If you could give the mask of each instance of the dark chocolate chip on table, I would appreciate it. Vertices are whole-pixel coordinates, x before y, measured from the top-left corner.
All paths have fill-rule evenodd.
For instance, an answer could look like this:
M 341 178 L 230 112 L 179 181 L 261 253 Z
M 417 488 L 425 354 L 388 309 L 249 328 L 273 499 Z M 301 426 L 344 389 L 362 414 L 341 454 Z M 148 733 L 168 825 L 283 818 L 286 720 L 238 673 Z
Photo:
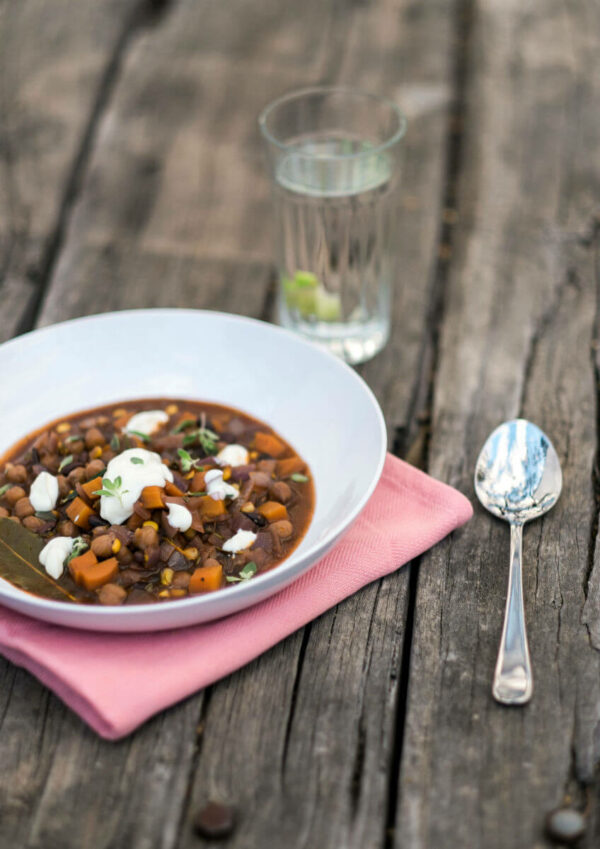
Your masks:
M 577 810 L 570 808 L 560 808 L 548 813 L 546 820 L 546 833 L 549 838 L 555 842 L 570 846 L 575 846 L 583 836 L 586 829 L 586 821 L 583 815 Z
M 199 836 L 210 839 L 229 837 L 235 828 L 235 810 L 229 805 L 215 801 L 210 801 L 194 816 L 194 830 Z

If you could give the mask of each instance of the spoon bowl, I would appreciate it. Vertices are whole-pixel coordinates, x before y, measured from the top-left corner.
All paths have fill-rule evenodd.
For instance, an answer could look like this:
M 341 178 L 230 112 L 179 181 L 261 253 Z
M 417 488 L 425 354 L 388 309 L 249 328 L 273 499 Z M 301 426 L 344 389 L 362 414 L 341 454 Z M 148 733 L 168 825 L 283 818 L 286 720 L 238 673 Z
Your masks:
M 483 506 L 498 517 L 507 521 L 524 523 L 540 516 L 554 506 L 562 490 L 562 475 L 559 460 L 553 445 L 541 429 L 524 419 L 516 419 L 502 424 L 489 436 L 479 455 L 475 472 L 475 491 Z
M 532 697 L 533 683 L 525 623 L 522 582 L 522 530 L 525 523 L 541 516 L 554 506 L 562 490 L 562 474 L 558 457 L 550 440 L 537 426 L 523 419 L 516 419 L 502 424 L 489 436 L 481 451 L 476 464 L 474 484 L 476 493 L 482 505 L 494 515 L 508 522 L 511 528 L 511 542 L 509 582 L 503 629 L 492 691 L 497 701 L 511 705 L 525 704 Z

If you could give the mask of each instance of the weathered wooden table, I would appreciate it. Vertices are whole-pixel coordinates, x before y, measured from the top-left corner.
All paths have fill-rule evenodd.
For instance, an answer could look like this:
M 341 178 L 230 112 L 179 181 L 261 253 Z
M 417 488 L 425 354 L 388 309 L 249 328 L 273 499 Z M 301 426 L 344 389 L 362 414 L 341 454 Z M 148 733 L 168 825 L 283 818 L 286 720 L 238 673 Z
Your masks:
M 537 691 L 528 708 L 506 710 L 492 702 L 490 684 L 500 634 L 508 565 L 508 529 L 478 508 L 472 523 L 410 566 L 359 593 L 234 675 L 159 716 L 120 744 L 101 741 L 31 676 L 0 659 L 0 847 L 127 849 L 209 846 L 192 832 L 193 813 L 209 798 L 225 798 L 239 809 L 239 827 L 223 845 L 237 849 L 505 849 L 545 847 L 544 814 L 565 802 L 587 813 L 587 849 L 600 845 L 600 565 L 597 474 L 600 187 L 600 16 L 593 0 L 372 0 L 178 0 L 3 0 L 0 5 L 0 334 L 3 338 L 70 317 L 126 307 L 179 305 L 222 309 L 268 319 L 275 289 L 269 235 L 269 194 L 255 121 L 261 106 L 287 89 L 322 81 L 338 81 L 391 95 L 404 107 L 410 122 L 405 149 L 398 277 L 392 340 L 384 353 L 361 370 L 386 411 L 392 450 L 473 497 L 472 470 L 486 433 L 503 419 L 525 414 L 549 433 L 563 462 L 565 488 L 557 507 L 525 533 L 525 598 Z

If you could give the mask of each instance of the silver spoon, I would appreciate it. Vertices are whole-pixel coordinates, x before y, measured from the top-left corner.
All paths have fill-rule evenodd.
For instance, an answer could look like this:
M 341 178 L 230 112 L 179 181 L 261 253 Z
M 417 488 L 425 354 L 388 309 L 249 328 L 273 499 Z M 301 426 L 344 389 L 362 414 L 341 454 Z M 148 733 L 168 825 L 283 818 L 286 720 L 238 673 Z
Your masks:
M 475 471 L 475 491 L 480 501 L 486 509 L 510 524 L 511 534 L 509 582 L 502 635 L 495 671 L 492 691 L 495 699 L 503 704 L 516 705 L 527 703 L 532 695 L 533 684 L 525 623 L 522 581 L 522 532 L 525 522 L 538 518 L 554 506 L 562 490 L 562 475 L 558 456 L 548 437 L 535 425 L 523 419 L 516 419 L 502 424 L 489 436 L 478 458 Z

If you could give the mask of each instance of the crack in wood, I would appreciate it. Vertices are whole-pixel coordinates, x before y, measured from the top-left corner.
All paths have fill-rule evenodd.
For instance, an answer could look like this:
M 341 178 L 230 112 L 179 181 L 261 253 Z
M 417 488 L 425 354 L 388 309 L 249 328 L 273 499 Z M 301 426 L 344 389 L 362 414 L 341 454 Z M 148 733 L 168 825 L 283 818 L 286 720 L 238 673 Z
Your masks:
M 592 482 L 594 497 L 594 510 L 588 547 L 588 560 L 583 589 L 586 600 L 588 596 L 589 582 L 593 571 L 596 547 L 598 543 L 598 534 L 600 523 L 600 213 L 593 218 L 589 239 L 585 246 L 592 248 L 594 253 L 594 271 L 596 295 L 596 311 L 591 344 L 591 356 L 593 373 L 595 382 L 596 422 L 596 448 L 594 462 L 592 470 Z M 593 642 L 590 638 L 590 644 L 597 648 Z
M 303 630 L 301 644 L 299 649 L 288 714 L 285 730 L 281 761 L 281 771 L 282 781 L 284 781 L 289 746 L 292 728 L 297 702 L 299 686 L 305 659 L 308 644 L 312 627 L 312 623 L 308 623 Z
M 39 268 L 30 270 L 28 275 L 36 286 L 16 328 L 15 335 L 19 335 L 34 328 L 41 312 L 45 296 L 60 254 L 76 202 L 79 197 L 95 144 L 101 122 L 119 79 L 124 60 L 133 39 L 140 30 L 158 23 L 173 0 L 140 0 L 127 18 L 100 79 L 96 95 L 79 146 L 66 182 L 55 225 L 42 254 Z

